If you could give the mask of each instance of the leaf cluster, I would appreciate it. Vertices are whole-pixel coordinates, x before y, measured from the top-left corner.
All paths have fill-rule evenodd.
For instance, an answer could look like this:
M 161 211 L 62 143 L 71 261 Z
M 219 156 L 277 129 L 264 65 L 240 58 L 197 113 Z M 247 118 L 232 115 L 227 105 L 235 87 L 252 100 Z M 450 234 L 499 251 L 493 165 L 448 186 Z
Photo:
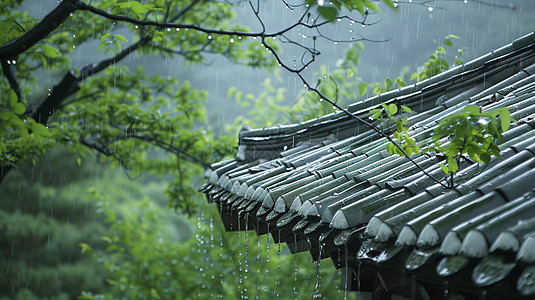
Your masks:
M 393 103 L 389 104 L 381 103 L 381 108 L 373 109 L 369 111 L 372 119 L 380 121 L 384 125 L 383 128 L 393 125 L 395 129 L 393 133 L 397 145 L 390 141 L 387 146 L 387 151 L 391 154 L 396 154 L 403 156 L 406 154 L 410 156 L 415 153 L 419 153 L 420 149 L 415 140 L 409 136 L 409 129 L 407 126 L 407 120 L 403 117 L 413 113 L 409 107 L 405 106 L 401 106 L 401 110 L 399 110 L 397 105 Z
M 369 12 L 379 12 L 381 11 L 377 2 L 381 2 L 385 4 L 389 7 L 395 10 L 398 8 L 395 2 L 391 0 L 383 0 L 379 1 L 365 0 L 335 0 L 329 1 L 305 0 L 307 7 L 312 7 L 316 8 L 317 12 L 325 19 L 332 22 L 332 21 L 336 20 L 339 14 L 342 10 L 355 11 L 359 12 L 363 16 L 368 15 Z
M 363 81 L 358 86 L 359 95 L 362 96 L 366 94 L 369 88 L 373 90 L 373 95 L 377 95 L 396 89 L 402 88 L 412 83 L 421 81 L 438 74 L 450 68 L 450 64 L 443 58 L 447 53 L 444 47 L 445 46 L 451 47 L 454 45 L 451 39 L 459 39 L 457 35 L 449 34 L 442 43 L 444 46 L 438 46 L 436 51 L 429 56 L 429 60 L 422 65 L 417 72 L 412 73 L 411 75 L 408 68 L 404 68 L 401 75 L 393 79 L 388 77 L 382 82 L 367 83 Z M 458 49 L 458 54 L 455 58 L 455 64 L 459 65 L 463 64 L 463 60 L 464 53 L 463 49 Z
M 503 133 L 508 130 L 510 123 L 514 121 L 511 117 L 509 112 L 510 108 L 505 107 L 486 112 L 482 112 L 480 106 L 468 105 L 459 112 L 448 116 L 443 119 L 435 130 L 432 138 L 434 145 L 428 147 L 425 151 L 431 151 L 444 154 L 446 158 L 446 164 L 440 165 L 445 174 L 452 175 L 458 171 L 460 159 L 465 159 L 464 155 L 476 162 L 482 162 L 487 165 L 490 161 L 492 156 L 501 157 L 499 148 L 497 142 L 503 140 Z
M 449 69 L 450 67 L 449 63 L 442 56 L 447 54 L 443 46 L 438 46 L 437 50 L 429 56 L 429 60 L 424 64 L 423 69 L 411 75 L 411 80 L 421 81 L 441 73 L 444 71 Z M 450 39 L 461 39 L 457 36 L 450 33 L 443 42 L 443 45 L 452 47 L 453 43 Z M 462 61 L 456 56 L 456 64 L 462 64 Z
M 150 59 L 156 54 L 166 57 L 181 56 L 187 64 L 203 63 L 207 55 L 219 54 L 234 62 L 240 62 L 255 67 L 275 67 L 276 63 L 259 42 L 239 36 L 210 34 L 201 31 L 157 26 L 140 26 L 126 22 L 115 22 L 89 12 L 76 11 L 58 28 L 50 32 L 46 38 L 8 62 L 15 72 L 21 91 L 19 96 L 7 80 L 0 80 L 0 93 L 7 96 L 0 99 L 0 166 L 16 167 L 27 159 L 35 162 L 48 149 L 62 144 L 77 155 L 77 165 L 82 165 L 90 152 L 96 152 L 103 161 L 112 161 L 121 166 L 130 177 L 134 178 L 143 174 L 162 176 L 169 173 L 178 174 L 166 190 L 171 207 L 194 209 L 190 196 L 194 191 L 193 179 L 200 175 L 206 163 L 219 160 L 233 151 L 226 139 L 219 140 L 213 135 L 211 125 L 206 121 L 204 101 L 208 98 L 206 91 L 196 89 L 186 80 L 180 82 L 175 78 L 157 75 L 151 77 L 141 67 L 130 70 L 114 58 L 129 52 L 138 42 L 137 53 Z M 235 16 L 234 5 L 229 3 L 200 1 L 194 5 L 181 1 L 128 1 L 100 0 L 89 3 L 94 7 L 124 17 L 161 22 L 170 21 L 216 29 L 249 32 L 248 28 L 234 24 L 232 20 Z M 28 31 L 41 21 L 16 10 L 0 10 L 0 42 L 9 43 Z M 66 71 L 76 76 L 85 76 L 74 89 L 75 93 L 58 100 L 50 111 L 43 112 L 48 121 L 40 122 L 32 116 L 41 103 L 46 102 L 54 91 L 51 81 L 58 79 L 58 71 Z M 70 54 L 82 46 L 93 45 L 96 40 L 95 52 L 87 57 L 93 62 L 82 68 L 71 63 Z M 45 84 L 38 82 L 36 71 L 45 72 L 48 77 Z M 95 74 L 87 72 L 102 66 Z M 278 49 L 275 41 L 269 41 L 271 46 Z M 10 2 L 5 5 L 18 5 Z
M 126 298 L 149 299 L 190 298 L 208 299 L 217 298 L 231 299 L 255 297 L 262 299 L 273 298 L 283 298 L 294 293 L 294 289 L 300 295 L 306 295 L 313 291 L 315 282 L 307 279 L 303 284 L 294 281 L 295 263 L 294 259 L 298 261 L 297 278 L 313 278 L 316 273 L 315 265 L 308 263 L 309 257 L 305 252 L 294 258 L 284 244 L 275 244 L 269 235 L 256 238 L 253 230 L 228 233 L 218 229 L 220 221 L 214 207 L 208 208 L 205 204 L 197 217 L 190 219 L 191 224 L 196 224 L 194 235 L 184 241 L 178 241 L 173 237 L 170 225 L 162 210 L 152 202 L 147 200 L 128 207 L 117 207 L 105 201 L 107 197 L 103 195 L 98 195 L 102 201 L 98 209 L 110 229 L 102 239 L 106 246 L 106 253 L 95 252 L 90 243 L 80 243 L 80 248 L 84 255 L 89 256 L 105 268 L 110 277 L 108 282 L 112 290 L 106 293 L 85 292 L 79 299 L 119 299 Z M 339 274 L 328 264 L 322 264 L 320 276 L 325 283 L 319 291 L 328 298 L 337 298 L 344 292 L 332 288 L 333 280 L 339 280 Z

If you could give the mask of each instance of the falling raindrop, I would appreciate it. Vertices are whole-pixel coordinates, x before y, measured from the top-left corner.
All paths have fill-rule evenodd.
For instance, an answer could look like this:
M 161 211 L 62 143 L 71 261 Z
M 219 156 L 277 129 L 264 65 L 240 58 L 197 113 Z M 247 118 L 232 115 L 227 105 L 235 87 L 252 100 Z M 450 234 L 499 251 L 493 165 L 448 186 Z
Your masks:
M 243 276 L 242 271 L 243 271 L 242 267 L 242 263 L 241 259 L 242 255 L 241 249 L 239 250 L 238 251 L 238 265 L 239 277 L 239 281 L 238 288 L 240 292 L 241 298 L 243 298 L 243 291 L 241 285 L 242 287 L 243 280 Z M 241 234 L 240 221 L 238 217 L 237 228 L 238 226 L 238 240 L 241 241 Z
M 319 290 L 320 286 L 320 271 L 321 257 L 324 244 L 320 242 L 319 245 L 319 252 L 317 261 L 316 272 L 316 282 L 315 289 L 313 294 L 313 298 L 316 299 L 317 298 L 321 298 L 321 294 Z
M 278 287 L 280 284 L 280 275 L 281 257 L 281 240 L 280 238 L 281 232 L 282 231 L 278 230 L 278 251 L 277 270 L 277 275 L 276 284 L 276 288 L 275 290 L 277 291 L 276 296 L 278 297 L 280 296 L 278 292 Z
M 249 267 L 248 262 L 248 218 L 249 214 L 247 212 L 245 215 L 245 251 L 244 262 L 245 266 L 244 273 L 244 280 L 246 280 Z
M 298 292 L 297 291 L 297 281 L 298 269 L 297 252 L 297 236 L 298 235 L 294 234 L 294 245 L 293 245 L 296 249 L 294 249 L 294 284 L 293 288 L 294 294 L 295 299 L 297 299 Z
M 344 300 L 348 299 L 347 298 L 348 284 L 349 279 L 350 279 L 349 275 L 348 260 L 348 250 L 347 245 L 344 245 L 345 252 L 344 259 L 344 268 L 345 272 L 344 285 Z

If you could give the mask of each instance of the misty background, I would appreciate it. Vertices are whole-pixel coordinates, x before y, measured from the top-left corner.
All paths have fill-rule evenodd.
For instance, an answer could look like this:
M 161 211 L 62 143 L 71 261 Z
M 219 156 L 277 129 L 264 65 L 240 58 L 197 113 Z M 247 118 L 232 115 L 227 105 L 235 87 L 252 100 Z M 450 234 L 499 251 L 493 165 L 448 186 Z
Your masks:
M 409 67 L 411 73 L 423 64 L 449 34 L 457 35 L 461 39 L 453 41 L 455 46 L 446 48 L 446 59 L 452 66 L 458 49 L 463 49 L 465 62 L 498 48 L 535 29 L 535 1 L 529 0 L 504 1 L 500 0 L 445 0 L 427 1 L 421 5 L 408 0 L 399 2 L 397 11 L 381 6 L 382 12 L 370 14 L 366 21 L 369 25 L 353 24 L 347 20 L 336 21 L 322 29 L 321 33 L 334 40 L 362 40 L 366 49 L 362 50 L 358 76 L 367 82 L 383 81 L 385 77 L 398 77 L 404 67 Z M 141 57 L 134 53 L 120 64 L 130 65 L 131 70 L 140 63 L 148 74 L 175 76 L 182 81 L 189 80 L 194 88 L 205 89 L 209 92 L 207 107 L 207 118 L 217 127 L 233 122 L 236 116 L 246 113 L 245 109 L 238 106 L 235 100 L 226 98 L 229 87 L 235 87 L 244 93 L 259 94 L 264 78 L 271 78 L 274 86 L 287 88 L 286 95 L 289 105 L 297 97 L 303 86 L 296 76 L 282 69 L 276 74 L 270 74 L 266 69 L 256 69 L 233 63 L 218 55 L 207 56 L 206 64 L 188 65 L 180 58 L 162 57 L 158 55 Z M 268 33 L 280 30 L 295 22 L 303 10 L 290 10 L 280 1 L 260 1 L 260 15 Z M 315 82 L 314 72 L 318 72 L 322 64 L 328 69 L 335 68 L 347 49 L 354 47 L 354 43 L 344 42 L 336 43 L 327 39 L 317 38 L 316 48 L 322 53 L 305 72 L 308 82 Z M 237 1 L 235 10 L 236 16 L 234 22 L 247 26 L 253 31 L 261 31 L 261 25 L 254 15 L 248 1 Z M 96 60 L 103 54 L 96 51 L 99 41 L 82 45 L 72 54 L 71 63 L 79 67 Z M 57 5 L 57 0 L 39 0 L 41 5 L 35 5 L 37 1 L 27 1 L 24 8 L 28 9 L 28 15 L 41 18 Z M 288 66 L 299 62 L 303 54 L 302 50 L 287 44 L 279 43 L 282 49 L 281 56 Z M 312 45 L 312 35 L 320 35 L 314 30 L 298 27 L 287 35 L 308 46 Z M 61 77 L 42 77 L 43 84 L 51 86 Z M 127 32 L 110 28 L 110 30 L 128 36 Z

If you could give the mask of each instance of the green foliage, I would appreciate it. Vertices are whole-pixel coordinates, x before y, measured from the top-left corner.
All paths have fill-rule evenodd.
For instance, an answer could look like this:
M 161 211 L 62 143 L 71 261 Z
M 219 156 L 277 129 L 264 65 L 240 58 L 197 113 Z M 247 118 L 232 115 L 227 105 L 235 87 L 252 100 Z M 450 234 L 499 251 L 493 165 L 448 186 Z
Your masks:
M 105 228 L 98 221 L 94 212 L 94 203 L 85 198 L 86 186 L 92 182 L 83 182 L 90 177 L 99 174 L 99 170 L 90 167 L 95 165 L 90 163 L 85 170 L 77 173 L 72 171 L 77 169 L 73 157 L 68 157 L 68 152 L 58 150 L 58 154 L 45 156 L 46 163 L 39 162 L 36 166 L 25 164 L 11 174 L 0 186 L 2 197 L 0 204 L 0 267 L 5 271 L 0 282 L 0 298 L 17 299 L 73 299 L 84 290 L 94 291 L 103 289 L 105 277 L 102 268 L 80 254 L 77 244 L 81 242 L 90 242 L 99 252 L 104 246 L 98 238 L 105 233 Z
M 115 209 L 105 202 L 101 203 L 100 211 L 111 229 L 102 239 L 107 243 L 106 256 L 95 252 L 89 244 L 80 244 L 82 251 L 104 266 L 110 275 L 108 282 L 112 290 L 104 294 L 85 293 L 78 299 L 122 299 L 126 298 L 147 299 L 191 298 L 202 299 L 211 299 L 215 298 L 234 299 L 242 297 L 266 299 L 271 298 L 293 298 L 294 293 L 302 298 L 307 298 L 314 291 L 316 267 L 308 261 L 307 252 L 297 255 L 298 273 L 298 281 L 294 282 L 294 256 L 289 254 L 285 246 L 281 244 L 283 253 L 279 255 L 279 245 L 271 242 L 269 246 L 265 236 L 257 238 L 253 231 L 242 231 L 238 233 L 225 233 L 216 227 L 222 226 L 213 206 L 209 207 L 201 205 L 202 209 L 197 219 L 197 229 L 194 237 L 182 243 L 174 241 L 174 236 L 165 229 L 169 222 L 164 218 L 162 210 L 151 202 L 145 201 L 137 205 Z M 327 298 L 339 298 L 343 292 L 333 287 L 334 282 L 339 281 L 339 274 L 333 269 L 331 264 L 323 264 L 320 275 L 324 284 L 320 289 L 320 293 Z
M 116 218 L 123 218 L 122 212 L 127 208 L 136 206 L 148 199 L 160 207 L 165 207 L 166 203 L 161 194 L 166 185 L 157 178 L 134 182 L 127 179 L 119 168 L 110 169 L 110 165 L 99 164 L 94 158 L 86 158 L 82 167 L 77 166 L 75 160 L 76 156 L 59 147 L 48 152 L 36 165 L 25 163 L 9 175 L 0 187 L 0 192 L 3 196 L 0 202 L 0 266 L 5 272 L 5 280 L 0 281 L 0 298 L 19 299 L 74 299 L 84 291 L 91 293 L 107 293 L 110 289 L 106 282 L 109 276 L 103 265 L 92 260 L 90 254 L 82 251 L 78 244 L 90 245 L 93 251 L 104 259 L 108 259 L 105 250 L 108 244 L 100 238 L 108 235 L 110 229 L 103 218 L 96 213 L 99 207 L 98 198 L 101 193 L 110 199 L 110 209 L 116 210 Z M 161 221 L 166 223 L 159 228 L 168 232 L 174 242 L 186 240 L 191 236 L 191 226 L 186 219 L 176 215 L 173 211 L 161 211 L 162 215 Z
M 362 82 L 358 87 L 360 96 L 366 95 L 366 93 L 369 86 L 372 90 L 374 95 L 382 94 L 382 93 L 407 86 L 409 84 L 423 80 L 438 74 L 450 68 L 450 66 L 444 57 L 447 53 L 443 46 L 438 46 L 436 51 L 430 55 L 429 60 L 420 67 L 418 72 L 414 72 L 411 76 L 408 68 L 404 68 L 401 75 L 393 79 L 387 77 L 382 83 L 376 82 L 369 84 Z M 450 33 L 443 42 L 444 46 L 452 47 L 453 43 L 450 39 L 458 39 L 460 38 Z M 464 53 L 462 49 L 458 49 L 458 54 L 455 58 L 455 64 L 459 65 L 463 64 L 463 59 Z
M 492 156 L 501 157 L 499 148 L 495 142 L 503 140 L 503 133 L 508 130 L 510 123 L 514 121 L 510 115 L 509 108 L 499 108 L 486 112 L 482 112 L 480 106 L 468 105 L 459 112 L 445 117 L 436 128 L 432 137 L 431 145 L 420 149 L 415 140 L 409 136 L 409 129 L 406 125 L 408 121 L 400 115 L 396 116 L 399 108 L 394 104 L 381 103 L 381 108 L 370 110 L 371 118 L 382 122 L 388 127 L 388 120 L 395 124 L 395 130 L 393 134 L 398 146 L 406 152 L 409 156 L 415 153 L 422 153 L 431 152 L 440 153 L 445 156 L 446 164 L 439 164 L 445 174 L 450 176 L 448 185 L 454 187 L 453 175 L 458 171 L 460 162 L 467 157 L 476 162 L 489 163 Z M 387 145 L 387 151 L 391 154 L 406 155 L 390 141 Z M 412 114 L 410 108 L 402 106 L 402 112 Z
M 466 159 L 465 155 L 474 161 L 486 164 L 490 162 L 492 156 L 501 157 L 499 148 L 495 142 L 503 140 L 503 133 L 509 128 L 510 124 L 513 120 L 510 115 L 509 108 L 500 108 L 486 112 L 482 112 L 480 106 L 468 105 L 459 112 L 448 116 L 443 119 L 435 130 L 432 138 L 434 145 L 428 147 L 425 151 L 431 151 L 443 154 L 446 158 L 446 164 L 441 164 L 442 171 L 450 176 L 450 186 L 453 187 L 453 175 L 457 172 L 460 163 L 462 159 Z
M 385 127 L 394 126 L 395 130 L 393 131 L 393 135 L 397 143 L 397 147 L 393 142 L 389 142 L 387 146 L 387 151 L 391 154 L 397 154 L 401 156 L 405 156 L 404 152 L 410 156 L 415 153 L 419 153 L 420 151 L 419 147 L 414 139 L 408 136 L 409 130 L 407 126 L 407 121 L 404 117 L 412 114 L 412 110 L 406 106 L 401 106 L 401 112 L 396 104 L 389 104 L 381 103 L 381 108 L 370 110 L 371 118 L 382 122 Z
M 442 56 L 446 54 L 445 47 L 439 46 L 435 52 L 431 54 L 428 61 L 424 65 L 423 69 L 415 73 L 411 76 L 411 80 L 421 81 L 436 75 L 450 68 L 449 63 Z M 453 43 L 450 39 L 460 39 L 455 35 L 451 34 L 446 37 L 447 38 L 443 41 L 443 45 L 452 47 Z M 461 58 L 456 57 L 456 65 L 462 64 Z
M 315 8 L 318 13 L 324 18 L 332 22 L 337 18 L 339 14 L 342 10 L 353 11 L 358 11 L 362 15 L 368 15 L 369 11 L 374 12 L 380 12 L 381 10 L 376 2 L 383 2 L 389 7 L 393 9 L 397 9 L 397 7 L 393 1 L 391 0 L 374 1 L 370 0 L 351 0 L 341 1 L 339 0 L 327 1 L 305 0 L 307 7 L 311 8 Z
M 217 140 L 212 133 L 213 129 L 206 119 L 204 103 L 208 97 L 206 91 L 193 88 L 187 80 L 179 81 L 175 78 L 148 74 L 140 67 L 129 69 L 120 63 L 120 58 L 131 51 L 126 48 L 131 46 L 141 56 L 161 55 L 166 58 L 180 56 L 188 64 L 204 63 L 206 55 L 219 54 L 234 62 L 240 62 L 252 67 L 263 67 L 272 70 L 278 64 L 259 42 L 238 35 L 210 34 L 197 30 L 151 26 L 140 26 L 127 22 L 115 22 L 86 11 L 76 11 L 42 41 L 7 62 L 13 66 L 21 91 L 18 95 L 7 80 L 0 80 L 0 94 L 9 96 L 0 99 L 0 167 L 17 167 L 27 161 L 37 162 L 38 158 L 49 149 L 62 145 L 78 155 L 77 164 L 81 166 L 89 153 L 96 152 L 102 161 L 112 161 L 123 168 L 132 179 L 146 173 L 160 176 L 171 173 L 177 174 L 165 190 L 171 207 L 193 211 L 195 204 L 190 201 L 189 195 L 194 192 L 193 179 L 199 176 L 207 163 L 220 160 L 232 152 L 227 139 Z M 233 24 L 232 20 L 235 16 L 233 3 L 197 1 L 190 10 L 182 11 L 189 3 L 178 1 L 127 1 L 99 0 L 89 2 L 92 6 L 116 14 L 145 21 L 172 22 L 179 18 L 181 23 L 227 31 L 248 32 L 248 28 Z M 12 42 L 41 21 L 15 9 L 2 9 L 0 11 L 0 45 Z M 64 73 L 85 76 L 64 96 L 58 96 L 50 110 L 41 112 L 40 116 L 33 115 L 41 103 L 52 100 L 56 87 L 37 84 L 36 70 L 43 71 L 50 81 L 59 82 Z M 84 68 L 73 65 L 70 60 L 71 54 L 84 46 L 89 46 L 96 52 L 92 57 L 93 61 Z M 269 39 L 268 44 L 278 50 L 276 42 Z M 105 67 L 92 74 L 92 68 L 100 67 L 99 63 Z M 5 5 L 14 8 L 20 3 L 10 2 Z

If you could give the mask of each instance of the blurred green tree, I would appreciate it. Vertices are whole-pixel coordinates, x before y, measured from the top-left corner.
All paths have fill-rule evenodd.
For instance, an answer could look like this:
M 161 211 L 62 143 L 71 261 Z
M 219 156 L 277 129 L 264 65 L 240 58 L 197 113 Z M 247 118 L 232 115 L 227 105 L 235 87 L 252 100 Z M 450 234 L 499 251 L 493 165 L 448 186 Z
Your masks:
M 266 68 L 274 72 L 279 65 L 298 74 L 312 64 L 319 52 L 315 47 L 303 47 L 309 58 L 298 68 L 290 68 L 279 59 L 280 48 L 274 40 L 297 43 L 284 37 L 286 33 L 299 26 L 318 28 L 338 18 L 364 24 L 369 11 L 378 10 L 375 0 L 334 1 L 326 3 L 303 1 L 296 5 L 301 11 L 297 20 L 285 28 L 269 32 L 261 18 L 261 3 L 251 4 L 252 12 L 262 26 L 262 31 L 254 32 L 234 21 L 236 5 L 225 1 L 175 1 L 61 0 L 42 20 L 29 16 L 19 0 L 6 0 L 0 8 L 0 61 L 2 69 L 0 84 L 0 225 L 0 268 L 6 271 L 0 284 L 1 297 L 21 299 L 72 299 L 84 291 L 86 295 L 101 294 L 111 298 L 136 297 L 134 290 L 149 298 L 157 298 L 170 292 L 233 297 L 248 291 L 268 296 L 293 293 L 293 286 L 302 295 L 308 295 L 314 290 L 308 285 L 292 285 L 294 256 L 281 257 L 282 272 L 277 272 L 276 247 L 272 245 L 270 251 L 271 262 L 264 259 L 263 246 L 250 244 L 248 261 L 239 259 L 244 242 L 231 235 L 220 237 L 230 240 L 223 249 L 212 243 L 200 243 L 213 238 L 205 226 L 197 229 L 199 237 L 182 244 L 176 241 L 190 236 L 188 223 L 161 219 L 163 211 L 144 201 L 144 209 L 132 209 L 146 196 L 139 192 L 139 184 L 120 179 L 97 162 L 111 161 L 120 166 L 131 179 L 144 174 L 165 177 L 168 205 L 192 214 L 197 203 L 192 196 L 197 185 L 194 181 L 209 164 L 230 153 L 235 142 L 233 138 L 216 139 L 205 116 L 206 91 L 192 87 L 187 80 L 148 74 L 140 67 L 127 68 L 123 62 L 132 55 L 146 56 L 179 57 L 189 64 L 204 63 L 207 55 L 221 55 L 234 62 L 257 68 Z M 95 51 L 86 57 L 93 61 L 83 66 L 72 65 L 71 55 L 92 46 Z M 309 269 L 298 269 L 298 278 L 314 278 L 316 271 L 312 263 Z M 152 192 L 151 201 L 159 197 L 155 194 L 163 189 L 161 184 L 143 188 Z M 137 277 L 141 269 L 155 284 L 147 290 L 147 283 Z M 258 268 L 246 276 L 244 269 L 246 264 L 254 265 L 257 260 Z M 358 21 L 340 11 L 355 11 L 364 21 Z M 332 271 L 325 278 L 328 287 L 338 278 Z M 211 278 L 230 271 L 229 282 Z M 110 207 L 97 202 L 107 199 L 111 201 Z M 174 263 L 172 258 L 191 258 Z M 56 83 L 43 85 L 43 78 Z M 394 8 L 392 0 L 382 1 Z M 143 269 L 147 260 L 152 268 Z M 169 278 L 168 272 L 181 276 Z M 116 261 L 124 262 L 118 270 Z M 104 215 L 94 214 L 99 208 Z M 204 265 L 211 271 L 199 270 Z M 157 224 L 151 214 L 159 217 Z M 38 159 L 46 153 L 46 159 Z
M 250 3 L 252 13 L 263 29 L 255 33 L 234 21 L 236 4 L 224 1 L 168 1 L 164 0 L 134 1 L 101 0 L 95 1 L 61 0 L 54 9 L 41 20 L 28 16 L 26 11 L 18 10 L 23 0 L 5 0 L 0 10 L 0 60 L 3 72 L 0 89 L 0 183 L 12 169 L 28 159 L 34 163 L 45 150 L 61 145 L 71 150 L 79 156 L 78 165 L 89 152 L 94 152 L 121 165 L 131 178 L 144 173 L 154 174 L 175 173 L 166 190 L 170 206 L 190 210 L 193 206 L 189 196 L 194 190 L 193 178 L 204 168 L 209 168 L 209 162 L 219 160 L 228 153 L 232 143 L 227 139 L 215 140 L 210 126 L 205 119 L 205 106 L 206 92 L 192 87 L 188 81 L 159 75 L 148 75 L 140 66 L 130 70 L 121 62 L 134 53 L 142 56 L 159 55 L 163 57 L 179 56 L 189 64 L 204 63 L 206 55 L 222 55 L 234 62 L 257 68 L 267 68 L 273 71 L 279 66 L 298 75 L 316 60 L 319 50 L 288 38 L 287 33 L 297 27 L 319 28 L 338 18 L 365 24 L 368 12 L 380 10 L 375 1 L 361 0 L 321 2 L 304 0 L 290 9 L 299 8 L 298 18 L 284 28 L 269 33 L 261 17 L 261 3 Z M 300 45 L 308 58 L 302 61 L 301 66 L 290 67 L 281 60 L 278 54 L 280 49 L 275 40 Z M 72 66 L 69 55 L 93 41 L 97 42 L 95 60 L 81 67 Z M 39 83 L 38 74 L 57 79 L 57 83 L 49 89 Z M 354 12 L 364 20 L 359 21 L 341 12 Z M 388 5 L 395 8 L 392 0 L 381 0 Z

